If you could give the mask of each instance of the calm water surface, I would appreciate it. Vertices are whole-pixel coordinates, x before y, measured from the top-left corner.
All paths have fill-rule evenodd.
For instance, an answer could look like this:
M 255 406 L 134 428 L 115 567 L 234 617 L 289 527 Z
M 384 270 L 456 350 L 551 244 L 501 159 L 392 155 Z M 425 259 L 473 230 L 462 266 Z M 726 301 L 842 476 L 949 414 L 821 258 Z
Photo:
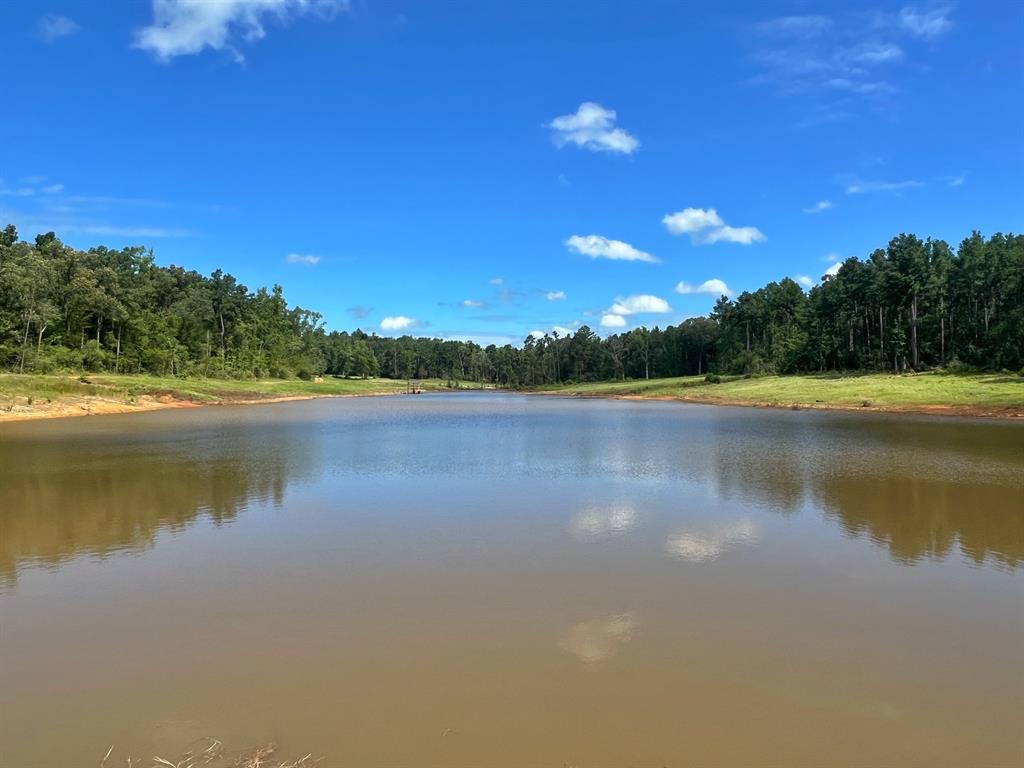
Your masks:
M 528 766 L 833 765 L 1010 766 L 1024 763 L 1024 428 L 995 422 L 469 394 L 318 401 L 0 425 L 0 766 L 96 765 L 112 742 L 120 755 L 175 755 L 195 738 L 211 734 L 238 748 L 274 740 L 292 754 L 323 753 L 326 766 Z

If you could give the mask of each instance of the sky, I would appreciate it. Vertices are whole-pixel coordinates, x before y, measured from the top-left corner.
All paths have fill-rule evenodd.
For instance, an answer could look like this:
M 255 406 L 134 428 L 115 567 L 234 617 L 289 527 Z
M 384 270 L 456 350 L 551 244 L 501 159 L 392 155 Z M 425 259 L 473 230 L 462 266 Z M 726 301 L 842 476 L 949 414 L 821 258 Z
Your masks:
M 866 256 L 902 231 L 958 242 L 976 228 L 986 235 L 1024 230 L 1024 2 L 904 3 L 570 1 L 196 0 L 0 2 L 5 53 L 0 75 L 0 226 L 12 221 L 26 240 L 51 229 L 73 246 L 151 246 L 159 264 L 231 272 L 250 288 L 281 283 L 289 302 L 322 312 L 327 328 L 519 344 L 529 333 L 571 332 L 585 324 L 602 335 L 643 325 L 663 327 L 709 311 L 716 300 L 790 276 L 809 289 L 846 256 Z

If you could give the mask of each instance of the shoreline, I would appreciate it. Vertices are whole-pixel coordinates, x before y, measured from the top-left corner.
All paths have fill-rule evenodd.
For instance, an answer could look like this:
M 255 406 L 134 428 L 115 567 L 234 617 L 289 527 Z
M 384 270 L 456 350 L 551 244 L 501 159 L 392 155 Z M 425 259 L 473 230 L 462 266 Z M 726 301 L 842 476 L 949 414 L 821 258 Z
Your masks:
M 995 419 L 1010 422 L 1024 419 L 1024 406 L 898 405 L 865 405 L 822 403 L 786 403 L 744 399 L 727 399 L 695 396 L 565 392 L 542 390 L 517 390 L 496 388 L 491 391 L 532 396 L 633 401 L 672 402 L 687 404 L 803 411 L 830 411 Z M 21 410 L 0 411 L 0 424 L 41 420 L 140 413 L 182 408 L 197 408 L 227 406 L 250 406 L 323 399 L 400 396 L 407 393 L 394 391 L 343 393 L 316 393 L 244 398 L 228 398 L 205 402 L 168 396 L 140 398 L 137 402 L 131 403 L 100 397 L 75 398 L 71 401 L 47 403 L 44 407 L 28 406 Z M 452 389 L 451 392 L 477 392 L 481 389 Z
M 34 410 L 0 411 L 0 424 L 63 418 L 73 418 L 151 412 L 165 410 L 233 406 L 249 406 L 322 399 L 395 396 L 405 394 L 400 392 L 368 392 L 364 393 L 334 393 L 274 396 L 261 398 L 228 399 L 206 402 L 177 398 L 146 397 L 135 403 L 127 403 L 105 398 L 89 398 L 82 401 L 46 404 L 54 406 Z
M 581 399 L 596 399 L 638 401 L 676 402 L 686 404 L 802 411 L 830 411 L 883 414 L 918 415 L 945 417 L 985 418 L 1011 422 L 1024 419 L 1024 404 L 1016 406 L 934 405 L 866 405 L 823 403 L 787 403 L 745 399 L 728 399 L 694 396 L 564 392 L 544 390 L 533 390 L 522 392 L 522 394 Z

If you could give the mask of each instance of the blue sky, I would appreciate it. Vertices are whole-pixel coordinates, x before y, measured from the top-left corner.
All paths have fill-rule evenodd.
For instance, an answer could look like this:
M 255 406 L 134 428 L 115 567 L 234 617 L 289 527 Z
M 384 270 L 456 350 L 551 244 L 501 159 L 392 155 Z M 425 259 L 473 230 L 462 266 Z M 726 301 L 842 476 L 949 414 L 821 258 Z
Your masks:
M 589 325 L 600 333 L 670 323 L 708 311 L 720 291 L 740 292 L 789 275 L 815 283 L 837 257 L 866 254 L 903 230 L 957 242 L 976 227 L 985 233 L 1021 231 L 1024 205 L 1022 4 L 1015 2 L 853 4 L 808 2 L 697 4 L 674 2 L 382 2 L 378 0 L 165 0 L 97 3 L 52 1 L 0 4 L 6 51 L 0 81 L 6 107 L 0 126 L 0 224 L 13 220 L 24 238 L 51 229 L 76 246 L 141 244 L 153 247 L 159 263 L 231 271 L 251 288 L 281 282 L 290 301 L 323 312 L 328 327 L 518 343 L 530 332 Z

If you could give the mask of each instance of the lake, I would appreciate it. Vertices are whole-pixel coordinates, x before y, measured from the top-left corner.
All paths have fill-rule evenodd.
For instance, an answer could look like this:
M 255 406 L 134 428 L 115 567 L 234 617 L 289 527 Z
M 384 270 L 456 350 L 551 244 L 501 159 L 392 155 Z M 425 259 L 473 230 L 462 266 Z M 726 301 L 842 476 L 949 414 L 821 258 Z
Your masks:
M 125 765 L 125 755 L 176 757 L 198 738 L 212 735 L 236 750 L 274 740 L 289 756 L 326 755 L 324 766 L 492 766 L 868 765 L 974 766 L 1021 765 L 1024 746 L 1024 425 L 1006 422 L 469 393 L 293 402 L 255 407 L 218 407 L 0 425 L 0 766 L 96 765 L 114 743 L 110 765 Z

